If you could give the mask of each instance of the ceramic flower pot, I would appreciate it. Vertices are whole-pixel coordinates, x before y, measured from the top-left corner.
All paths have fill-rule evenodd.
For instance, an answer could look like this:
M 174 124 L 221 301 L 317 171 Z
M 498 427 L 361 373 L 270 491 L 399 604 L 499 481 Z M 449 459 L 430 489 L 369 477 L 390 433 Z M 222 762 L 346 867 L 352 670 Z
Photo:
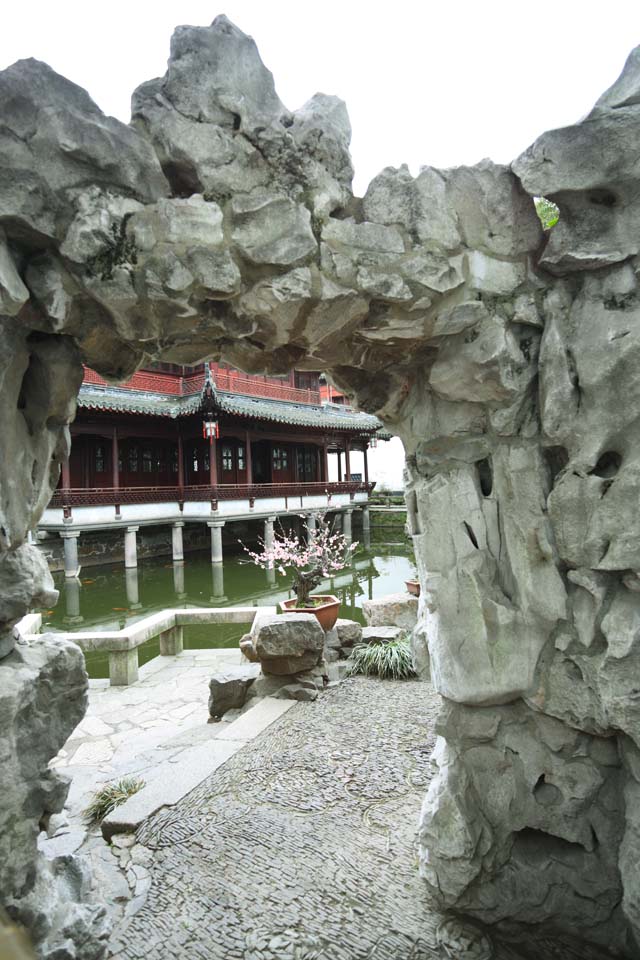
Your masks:
M 311 599 L 315 601 L 323 601 L 316 605 L 307 607 L 297 606 L 297 598 L 281 601 L 279 605 L 282 613 L 310 613 L 316 616 L 321 626 L 325 632 L 331 630 L 334 626 L 338 618 L 340 604 L 340 600 L 334 595 L 323 595 L 319 596 L 312 596 Z
M 406 586 L 409 593 L 415 596 L 419 596 L 421 588 L 420 587 L 420 582 L 417 580 L 409 580 L 405 582 Z

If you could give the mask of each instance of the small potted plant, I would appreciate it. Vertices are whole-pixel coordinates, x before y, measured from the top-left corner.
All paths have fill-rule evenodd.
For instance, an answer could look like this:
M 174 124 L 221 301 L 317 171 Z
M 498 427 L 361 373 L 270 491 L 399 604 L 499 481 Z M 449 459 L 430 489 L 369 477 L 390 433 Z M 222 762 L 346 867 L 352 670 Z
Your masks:
M 330 524 L 324 515 L 319 515 L 315 529 L 305 524 L 306 540 L 300 539 L 296 534 L 274 533 L 273 543 L 268 546 L 260 539 L 260 550 L 255 552 L 243 546 L 251 561 L 265 570 L 274 569 L 281 575 L 286 575 L 289 570 L 293 573 L 292 588 L 296 598 L 280 602 L 281 612 L 313 613 L 325 631 L 332 629 L 338 617 L 340 602 L 335 595 L 311 595 L 311 591 L 323 580 L 330 577 L 347 566 L 358 543 L 349 544 L 343 533 L 332 533 Z

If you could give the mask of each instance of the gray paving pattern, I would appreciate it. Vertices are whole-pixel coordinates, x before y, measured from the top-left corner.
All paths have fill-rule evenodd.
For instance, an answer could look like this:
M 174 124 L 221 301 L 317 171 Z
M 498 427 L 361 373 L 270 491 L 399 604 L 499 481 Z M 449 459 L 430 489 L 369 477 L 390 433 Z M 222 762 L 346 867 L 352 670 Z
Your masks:
M 140 827 L 136 841 L 147 849 L 152 884 L 145 904 L 116 930 L 111 942 L 111 957 L 118 960 L 163 960 L 430 960 L 447 957 L 484 960 L 494 954 L 486 939 L 467 945 L 463 937 L 449 952 L 438 946 L 437 929 L 444 919 L 430 908 L 417 872 L 416 829 L 419 810 L 428 783 L 437 699 L 429 683 L 382 681 L 357 678 L 327 691 L 315 704 L 299 704 L 171 809 L 166 808 Z M 545 958 L 577 958 L 586 954 L 537 943 Z M 516 960 L 523 955 L 501 945 L 496 955 L 503 960 Z

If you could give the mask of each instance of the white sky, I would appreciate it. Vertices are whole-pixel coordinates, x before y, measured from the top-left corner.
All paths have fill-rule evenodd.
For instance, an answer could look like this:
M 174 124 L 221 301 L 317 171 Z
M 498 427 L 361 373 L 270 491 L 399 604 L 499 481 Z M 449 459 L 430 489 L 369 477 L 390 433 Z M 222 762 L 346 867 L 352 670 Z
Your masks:
M 635 0 L 464 0 L 396 0 L 390 4 L 372 0 L 227 0 L 223 2 L 114 0 L 103 3 L 87 0 L 35 1 L 3 4 L 0 40 L 0 68 L 28 55 L 39 58 L 87 89 L 103 110 L 128 122 L 130 93 L 141 82 L 164 73 L 172 30 L 177 23 L 207 24 L 222 11 L 256 40 L 264 61 L 274 74 L 279 96 L 293 110 L 317 91 L 339 95 L 347 102 L 354 132 L 352 150 L 356 171 L 356 193 L 363 193 L 369 180 L 383 167 L 407 162 L 414 174 L 422 163 L 441 167 L 474 163 L 487 156 L 498 162 L 510 162 L 544 130 L 576 121 L 617 77 L 631 48 L 640 42 L 640 4 Z
M 177 23 L 207 24 L 222 12 L 256 40 L 264 62 L 273 71 L 279 96 L 291 110 L 301 105 L 316 91 L 338 95 L 347 102 L 353 129 L 352 153 L 356 171 L 355 192 L 362 196 L 370 179 L 385 166 L 408 163 L 414 175 L 422 164 L 443 167 L 474 163 L 485 157 L 507 164 L 545 130 L 577 121 L 617 77 L 631 48 L 640 43 L 640 4 L 635 0 L 401 0 L 386 4 L 376 0 L 230 0 L 217 4 L 193 0 L 169 3 L 164 0 L 107 0 L 67 0 L 8 3 L 3 4 L 0 40 L 0 70 L 20 58 L 34 56 L 87 89 L 100 108 L 126 122 L 130 119 L 130 94 L 139 83 L 164 73 L 172 30 Z

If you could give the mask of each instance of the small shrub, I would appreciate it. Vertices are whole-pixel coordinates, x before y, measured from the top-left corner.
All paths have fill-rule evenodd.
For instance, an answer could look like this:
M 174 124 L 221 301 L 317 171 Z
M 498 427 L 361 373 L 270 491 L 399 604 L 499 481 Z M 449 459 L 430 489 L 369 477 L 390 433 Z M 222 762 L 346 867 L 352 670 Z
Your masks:
M 357 644 L 354 648 L 350 658 L 349 675 L 360 674 L 379 677 L 383 679 L 408 679 L 416 676 L 413 666 L 410 644 L 408 637 L 404 637 L 397 640 L 386 642 L 374 642 L 366 644 Z
M 87 822 L 91 824 L 100 824 L 106 816 L 145 786 L 145 780 L 133 777 L 125 777 L 117 781 L 106 784 L 99 790 L 94 793 L 83 814 Z

